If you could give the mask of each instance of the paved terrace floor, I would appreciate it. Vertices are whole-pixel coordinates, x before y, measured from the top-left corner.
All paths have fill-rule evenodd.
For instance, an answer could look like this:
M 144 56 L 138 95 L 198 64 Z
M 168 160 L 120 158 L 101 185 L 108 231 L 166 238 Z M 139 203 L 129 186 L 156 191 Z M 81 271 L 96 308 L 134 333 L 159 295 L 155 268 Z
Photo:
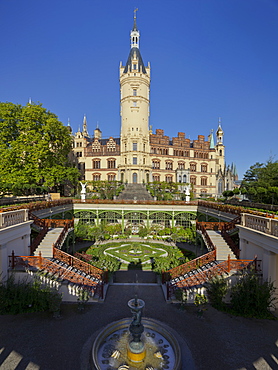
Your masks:
M 95 303 L 88 305 L 83 313 L 78 312 L 77 307 L 73 305 L 62 305 L 61 319 L 53 319 L 49 313 L 25 314 L 13 316 L 0 316 L 0 370 L 39 370 L 71 370 L 86 369 L 87 360 L 90 354 L 90 338 L 102 328 L 113 321 L 131 316 L 127 304 L 128 300 L 134 297 L 135 285 L 126 285 L 110 285 L 105 303 Z M 186 342 L 192 354 L 197 370 L 278 369 L 278 321 L 254 320 L 231 316 L 217 311 L 209 306 L 203 318 L 197 318 L 195 306 L 189 306 L 183 311 L 179 309 L 177 305 L 166 303 L 160 286 L 152 284 L 147 285 L 139 283 L 136 289 L 139 297 L 145 301 L 145 307 L 144 316 L 158 320 L 163 322 L 176 331 Z M 140 275 L 139 279 L 140 283 L 144 277 Z M 145 274 L 141 271 L 136 271 L 137 274 Z

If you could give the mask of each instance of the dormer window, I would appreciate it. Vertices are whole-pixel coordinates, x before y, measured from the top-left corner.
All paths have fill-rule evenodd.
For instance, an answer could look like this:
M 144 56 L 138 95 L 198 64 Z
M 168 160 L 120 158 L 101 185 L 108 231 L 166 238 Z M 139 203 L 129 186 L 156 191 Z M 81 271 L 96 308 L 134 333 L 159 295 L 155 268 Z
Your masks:
M 136 70 L 137 68 L 137 64 L 133 64 L 133 70 Z

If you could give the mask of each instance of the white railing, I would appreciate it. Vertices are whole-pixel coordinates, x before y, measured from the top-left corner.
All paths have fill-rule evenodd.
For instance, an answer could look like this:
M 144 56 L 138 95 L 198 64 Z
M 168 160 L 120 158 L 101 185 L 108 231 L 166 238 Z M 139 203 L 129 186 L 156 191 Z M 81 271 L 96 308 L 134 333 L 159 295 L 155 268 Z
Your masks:
M 28 221 L 28 210 L 26 209 L 22 209 L 20 210 L 5 212 L 0 213 L 0 229 L 3 228 L 4 228 L 18 224 Z
M 269 218 L 243 213 L 241 219 L 241 225 L 264 233 L 278 237 L 278 219 Z

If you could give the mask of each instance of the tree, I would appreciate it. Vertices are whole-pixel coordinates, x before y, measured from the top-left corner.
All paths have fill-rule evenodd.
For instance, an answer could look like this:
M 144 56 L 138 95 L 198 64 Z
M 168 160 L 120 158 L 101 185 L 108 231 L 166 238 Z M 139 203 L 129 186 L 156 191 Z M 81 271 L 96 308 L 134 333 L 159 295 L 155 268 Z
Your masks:
M 44 108 L 39 104 L 29 103 L 25 106 L 9 103 L 0 103 L 0 151 L 1 161 L 0 163 L 1 191 L 8 191 L 18 194 L 27 194 L 45 190 L 48 188 L 55 191 L 63 191 L 63 186 L 69 182 L 75 185 L 79 175 L 78 171 L 70 162 L 68 156 L 70 152 L 72 143 L 70 132 L 62 123 L 58 121 L 57 116 Z
M 234 194 L 235 193 L 231 190 L 225 190 L 227 191 L 223 191 L 222 195 L 227 199 L 228 197 L 232 197 Z
M 246 171 L 242 184 L 242 188 L 246 189 L 247 195 L 251 200 L 266 203 L 278 203 L 278 193 L 276 189 L 278 188 L 278 161 L 273 161 L 271 157 L 266 164 L 261 163 L 257 163 L 251 166 L 249 170 Z

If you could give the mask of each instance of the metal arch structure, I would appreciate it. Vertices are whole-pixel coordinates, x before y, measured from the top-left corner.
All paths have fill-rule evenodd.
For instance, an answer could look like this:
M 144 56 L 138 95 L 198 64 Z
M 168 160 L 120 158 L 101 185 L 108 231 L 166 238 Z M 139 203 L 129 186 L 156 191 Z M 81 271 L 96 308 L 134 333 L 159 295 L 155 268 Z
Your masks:
M 143 225 L 148 228 L 154 225 L 160 225 L 164 227 L 173 227 L 178 226 L 187 227 L 191 227 L 192 223 L 196 220 L 197 211 L 187 210 L 185 209 L 184 211 L 171 209 L 172 210 L 146 209 L 140 209 L 136 207 L 128 209 L 113 209 L 111 206 L 111 209 L 101 209 L 99 208 L 94 210 L 90 209 L 83 210 L 79 209 L 74 210 L 74 218 L 81 220 L 84 222 L 98 225 L 105 220 L 108 223 L 117 223 L 122 225 L 123 230 L 127 224 L 132 224 Z

